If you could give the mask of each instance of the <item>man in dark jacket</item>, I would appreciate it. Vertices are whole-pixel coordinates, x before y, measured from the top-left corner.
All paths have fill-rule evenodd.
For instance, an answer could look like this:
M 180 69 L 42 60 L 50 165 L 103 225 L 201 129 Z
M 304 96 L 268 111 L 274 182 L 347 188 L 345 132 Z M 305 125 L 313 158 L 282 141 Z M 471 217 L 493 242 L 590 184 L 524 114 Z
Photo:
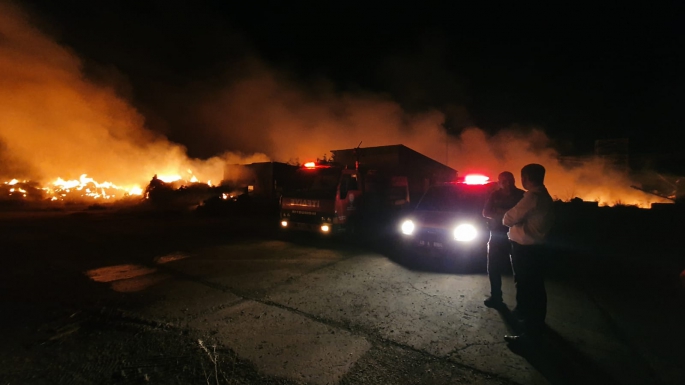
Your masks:
M 499 189 L 494 191 L 487 200 L 483 212 L 483 216 L 489 219 L 488 223 L 490 231 L 490 237 L 488 245 L 488 256 L 487 267 L 491 288 L 491 295 L 483 303 L 488 307 L 497 308 L 503 305 L 502 294 L 502 275 L 508 268 L 510 264 L 511 243 L 507 235 L 509 228 L 503 225 L 502 221 L 505 213 L 516 205 L 523 197 L 524 191 L 515 187 L 515 180 L 514 175 L 510 172 L 506 171 L 499 174 L 498 179 Z

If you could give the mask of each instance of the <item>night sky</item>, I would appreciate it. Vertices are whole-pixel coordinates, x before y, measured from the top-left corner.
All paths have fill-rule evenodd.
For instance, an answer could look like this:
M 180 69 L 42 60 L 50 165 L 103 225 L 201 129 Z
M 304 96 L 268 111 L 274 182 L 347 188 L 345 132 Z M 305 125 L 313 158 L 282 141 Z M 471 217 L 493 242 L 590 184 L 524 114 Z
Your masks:
M 684 123 L 682 108 L 685 103 L 683 16 L 682 7 L 666 2 L 630 8 L 616 1 L 616 7 L 591 5 L 548 8 L 486 5 L 452 2 L 433 7 L 424 2 L 401 6 L 394 2 L 322 2 L 66 1 L 28 0 L 20 3 L 31 15 L 39 27 L 84 60 L 86 73 L 93 79 L 116 83 L 118 91 L 146 116 L 148 126 L 183 144 L 188 128 L 177 115 L 185 90 L 220 80 L 224 73 L 246 57 L 255 57 L 304 84 L 328 83 L 341 92 L 368 92 L 389 96 L 409 112 L 437 109 L 447 113 L 446 127 L 454 134 L 473 124 L 491 133 L 515 125 L 544 128 L 563 154 L 580 154 L 592 152 L 595 139 L 628 137 L 633 152 L 678 151 Z M 191 156 L 210 156 L 209 150 L 187 143 Z

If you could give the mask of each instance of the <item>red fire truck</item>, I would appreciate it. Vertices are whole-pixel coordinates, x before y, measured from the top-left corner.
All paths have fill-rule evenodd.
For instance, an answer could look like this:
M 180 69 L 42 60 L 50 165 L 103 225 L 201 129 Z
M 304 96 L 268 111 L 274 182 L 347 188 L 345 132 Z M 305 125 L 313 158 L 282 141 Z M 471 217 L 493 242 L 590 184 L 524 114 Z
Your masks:
M 281 228 L 313 231 L 327 234 L 345 232 L 352 232 L 371 227 L 378 231 L 383 229 L 386 225 L 394 224 L 401 215 L 407 212 L 429 186 L 435 183 L 450 180 L 456 177 L 456 171 L 401 145 L 333 151 L 335 161 L 307 162 L 297 171 L 289 186 L 284 187 L 281 203 Z
M 409 205 L 408 185 L 406 176 L 392 176 L 379 173 L 375 170 L 347 169 L 337 164 L 308 162 L 297 173 L 294 187 L 285 191 L 281 203 L 281 224 L 283 228 L 315 231 L 325 233 L 335 233 L 355 230 L 363 219 L 369 222 L 381 220 L 395 211 L 400 211 Z

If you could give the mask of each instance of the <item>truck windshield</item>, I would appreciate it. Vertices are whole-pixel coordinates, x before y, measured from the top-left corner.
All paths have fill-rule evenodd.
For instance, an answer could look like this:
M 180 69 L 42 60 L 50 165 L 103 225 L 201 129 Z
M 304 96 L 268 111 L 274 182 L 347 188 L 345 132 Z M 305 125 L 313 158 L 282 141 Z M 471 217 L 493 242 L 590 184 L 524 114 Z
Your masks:
M 467 211 L 480 212 L 483 208 L 489 193 L 492 189 L 492 185 L 474 186 L 468 186 L 460 184 L 454 184 L 455 185 L 435 186 L 429 188 L 420 201 L 416 209 L 424 211 Z
M 303 169 L 297 170 L 294 182 L 287 191 L 284 191 L 284 195 L 301 197 L 322 198 L 334 197 L 340 180 L 341 169 L 332 167 L 330 168 Z

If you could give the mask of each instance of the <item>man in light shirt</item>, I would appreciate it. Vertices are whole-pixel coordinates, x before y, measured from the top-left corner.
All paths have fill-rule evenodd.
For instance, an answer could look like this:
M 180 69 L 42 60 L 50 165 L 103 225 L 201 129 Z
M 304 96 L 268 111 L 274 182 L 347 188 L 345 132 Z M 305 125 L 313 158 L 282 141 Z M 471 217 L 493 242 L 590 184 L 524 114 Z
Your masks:
M 544 185 L 545 168 L 538 164 L 528 164 L 522 168 L 521 175 L 522 185 L 526 191 L 523 197 L 512 209 L 505 213 L 502 223 L 509 228 L 508 236 L 512 243 L 511 259 L 516 287 L 517 313 L 523 323 L 523 332 L 518 335 L 508 335 L 504 337 L 506 341 L 514 343 L 524 341 L 530 337 L 538 335 L 544 330 L 547 304 L 547 299 L 544 281 L 543 268 L 545 255 L 544 248 L 545 241 L 553 222 L 553 200 Z

